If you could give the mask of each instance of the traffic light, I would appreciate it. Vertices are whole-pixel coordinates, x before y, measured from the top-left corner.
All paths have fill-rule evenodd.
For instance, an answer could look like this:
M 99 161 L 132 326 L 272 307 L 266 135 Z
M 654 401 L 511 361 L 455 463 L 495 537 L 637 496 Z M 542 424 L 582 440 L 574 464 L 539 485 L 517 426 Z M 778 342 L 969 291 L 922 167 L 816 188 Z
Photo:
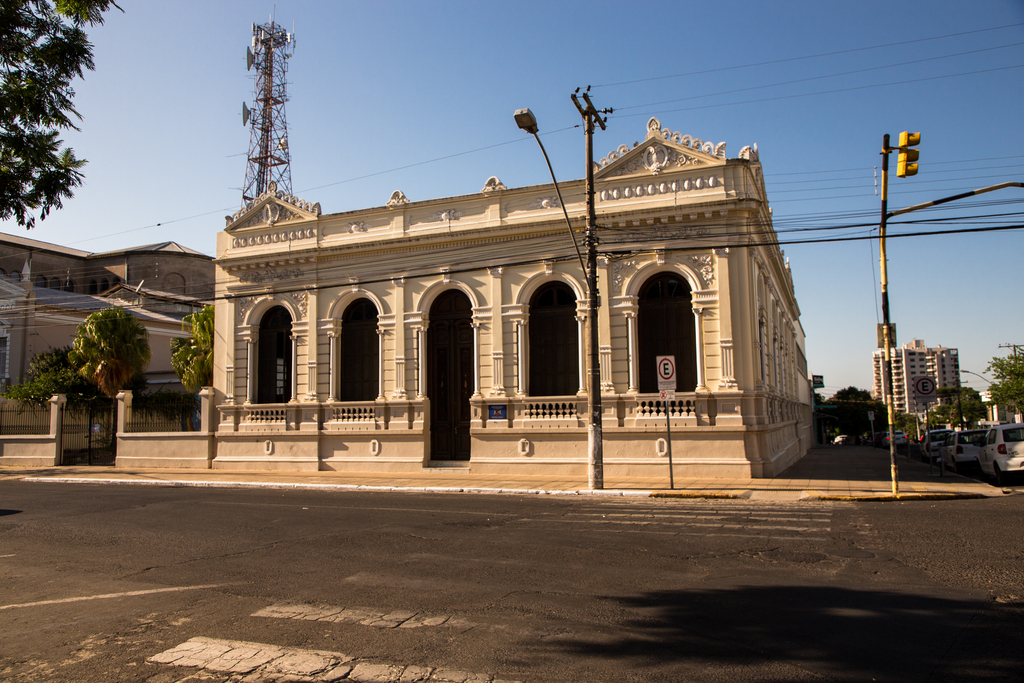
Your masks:
M 917 162 L 919 155 L 919 150 L 911 148 L 920 144 L 921 134 L 904 131 L 900 133 L 898 151 L 897 176 L 902 178 L 916 175 L 918 171 L 918 164 L 913 162 Z

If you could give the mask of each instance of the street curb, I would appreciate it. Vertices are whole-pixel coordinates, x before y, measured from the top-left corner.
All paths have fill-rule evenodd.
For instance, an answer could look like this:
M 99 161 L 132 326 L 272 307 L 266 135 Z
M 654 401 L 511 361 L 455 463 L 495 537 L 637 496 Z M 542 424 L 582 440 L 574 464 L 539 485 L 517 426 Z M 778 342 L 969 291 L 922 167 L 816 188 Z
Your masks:
M 656 491 L 650 493 L 650 497 L 655 498 L 669 498 L 692 499 L 742 499 L 745 497 L 741 494 L 721 493 L 689 492 L 666 492 Z
M 736 493 L 687 491 L 609 490 L 561 490 L 436 486 L 391 486 L 381 485 L 224 481 L 172 480 L 146 480 L 111 478 L 65 477 L 25 477 L 21 481 L 34 483 L 111 484 L 150 486 L 206 488 L 245 488 L 335 491 L 434 493 L 464 493 L 471 494 L 600 497 L 680 499 L 720 499 L 741 500 L 748 499 L 754 490 L 746 490 Z M 982 499 L 996 497 L 978 493 L 913 493 L 852 496 L 820 494 L 814 491 L 804 490 L 805 497 L 793 500 L 816 501 L 870 502 L 928 500 Z
M 933 500 L 983 499 L 993 497 L 978 493 L 910 493 L 906 494 L 892 494 L 857 496 L 821 495 L 812 496 L 811 499 L 826 501 L 862 501 L 869 502 L 892 501 Z
M 36 483 L 66 483 L 87 484 L 91 483 L 151 486 L 209 488 L 246 488 L 390 492 L 439 493 L 469 493 L 503 495 L 595 496 L 600 497 L 650 497 L 653 492 L 647 491 L 613 490 L 555 490 L 466 487 L 412 487 L 347 484 L 319 484 L 272 482 L 206 481 L 182 480 L 147 480 L 53 477 L 29 477 L 21 480 Z

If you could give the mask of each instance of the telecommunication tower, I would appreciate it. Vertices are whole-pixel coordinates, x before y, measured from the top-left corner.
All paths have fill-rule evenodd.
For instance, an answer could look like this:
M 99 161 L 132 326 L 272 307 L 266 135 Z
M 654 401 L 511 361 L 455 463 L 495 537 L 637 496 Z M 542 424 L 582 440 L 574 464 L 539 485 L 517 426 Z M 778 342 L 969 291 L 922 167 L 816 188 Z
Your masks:
M 243 195 L 243 204 L 251 201 L 266 191 L 272 182 L 286 194 L 291 194 L 290 158 L 285 114 L 287 63 L 294 48 L 294 35 L 272 21 L 261 25 L 253 24 L 252 48 L 247 48 L 247 71 L 255 67 L 254 98 L 252 109 L 243 103 L 242 111 L 243 125 L 252 125 Z

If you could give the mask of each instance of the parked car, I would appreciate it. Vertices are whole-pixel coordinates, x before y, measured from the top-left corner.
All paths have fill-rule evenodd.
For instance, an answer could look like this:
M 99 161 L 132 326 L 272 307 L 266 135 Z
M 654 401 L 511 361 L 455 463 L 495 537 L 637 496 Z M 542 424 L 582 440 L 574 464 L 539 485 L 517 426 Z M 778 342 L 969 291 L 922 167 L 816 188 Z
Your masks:
M 961 473 L 966 469 L 972 469 L 978 467 L 978 458 L 979 452 L 985 441 L 987 430 L 968 430 L 960 432 L 950 432 L 946 437 L 941 448 L 941 455 L 948 469 Z
M 1007 485 L 1010 475 L 1019 476 L 1024 469 L 1024 424 L 1001 425 L 990 428 L 987 432 L 984 446 L 980 449 L 978 459 L 981 470 L 995 478 L 998 485 Z
M 834 438 L 833 445 L 849 445 L 853 443 L 853 438 L 847 435 L 839 435 Z
M 947 429 L 929 430 L 924 436 L 922 440 L 920 453 L 921 459 L 927 461 L 929 456 L 934 463 L 942 456 L 940 450 L 944 443 L 946 436 L 952 432 L 952 430 Z
M 884 431 L 874 433 L 873 445 L 877 448 L 889 448 L 889 431 Z M 895 431 L 895 437 L 896 447 L 898 448 L 907 446 L 908 442 L 906 434 L 901 431 Z

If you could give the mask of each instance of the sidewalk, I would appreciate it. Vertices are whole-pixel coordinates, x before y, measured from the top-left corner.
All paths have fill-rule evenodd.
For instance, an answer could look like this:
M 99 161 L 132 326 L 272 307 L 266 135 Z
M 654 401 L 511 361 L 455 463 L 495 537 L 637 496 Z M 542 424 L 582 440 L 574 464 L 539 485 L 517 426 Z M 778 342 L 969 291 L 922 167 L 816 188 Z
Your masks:
M 291 488 L 469 493 L 495 493 L 700 498 L 736 498 L 762 500 L 892 500 L 888 451 L 860 446 L 825 446 L 812 449 L 804 458 L 775 479 L 676 478 L 674 490 L 669 488 L 667 465 L 665 478 L 606 478 L 604 491 L 588 491 L 586 478 L 487 475 L 437 469 L 415 473 L 294 472 L 92 467 L 0 468 L 0 480 L 18 479 L 35 482 L 147 484 L 151 485 L 188 486 Z M 996 497 L 1005 495 L 1001 489 L 947 472 L 944 478 L 925 464 L 899 454 L 900 500 Z

